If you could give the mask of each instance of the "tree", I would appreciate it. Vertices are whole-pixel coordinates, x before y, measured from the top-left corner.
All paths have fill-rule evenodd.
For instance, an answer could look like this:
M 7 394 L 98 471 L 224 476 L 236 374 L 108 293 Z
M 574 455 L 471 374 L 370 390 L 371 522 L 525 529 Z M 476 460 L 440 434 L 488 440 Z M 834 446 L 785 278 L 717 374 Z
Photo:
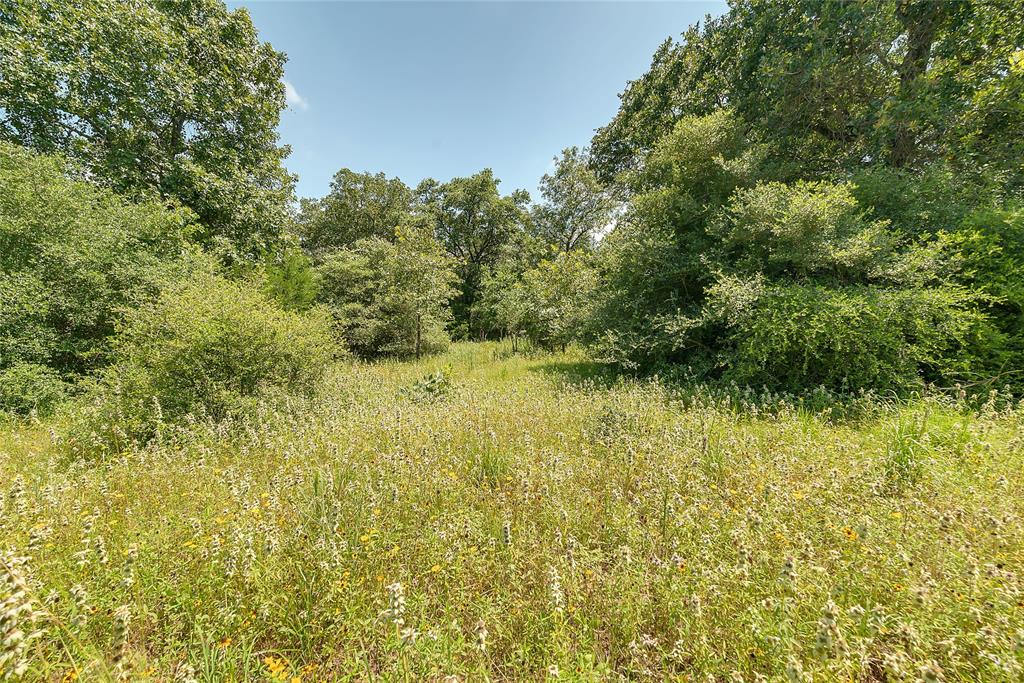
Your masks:
M 394 242 L 373 236 L 357 241 L 353 245 L 326 253 L 318 268 L 321 285 L 321 299 L 332 311 L 338 326 L 353 351 L 365 357 L 391 355 L 420 357 L 424 352 L 435 352 L 448 344 L 445 328 L 451 317 L 448 303 L 455 293 L 454 285 L 456 278 L 451 259 L 432 235 L 421 229 L 401 227 Z
M 44 364 L 66 375 L 81 374 L 101 364 L 108 352 L 109 339 L 125 312 L 153 299 L 166 285 L 202 263 L 189 246 L 189 234 L 196 228 L 194 215 L 186 209 L 170 209 L 156 202 L 133 204 L 105 189 L 69 177 L 71 170 L 64 160 L 0 142 L 0 370 L 18 363 Z
M 617 117 L 597 132 L 592 143 L 595 169 L 606 183 L 625 171 L 634 170 L 681 117 L 708 114 L 727 105 L 750 126 L 752 136 L 766 144 L 774 162 L 773 172 L 779 180 L 843 175 L 858 168 L 882 162 L 901 168 L 922 169 L 937 160 L 950 159 L 965 173 L 996 172 L 1018 189 L 1024 179 L 1019 163 L 1024 113 L 1016 104 L 1024 91 L 1018 57 L 1024 37 L 1022 0 L 959 0 L 950 3 L 925 0 L 804 0 L 782 3 L 767 0 L 739 0 L 722 16 L 689 29 L 681 42 L 667 41 L 660 46 L 647 73 L 626 85 Z
M 0 137 L 46 152 L 59 151 L 81 162 L 95 178 L 128 197 L 169 197 L 191 208 L 201 220 L 200 240 L 216 246 L 226 257 L 252 258 L 274 240 L 285 222 L 294 182 L 281 163 L 289 150 L 279 145 L 276 129 L 285 101 L 282 79 L 285 56 L 260 40 L 246 10 L 228 11 L 220 0 L 85 0 L 73 2 L 9 1 L 0 6 Z
M 965 287 L 945 284 L 955 272 L 948 237 L 901 232 L 861 207 L 850 184 L 820 181 L 762 182 L 763 149 L 745 138 L 741 119 L 721 110 L 705 117 L 684 117 L 628 179 L 632 197 L 624 219 L 602 244 L 603 283 L 596 297 L 593 346 L 601 358 L 635 370 L 686 365 L 692 373 L 798 391 L 821 383 L 834 389 L 874 388 L 904 390 L 926 379 L 950 378 L 969 370 L 973 361 L 968 352 L 983 325 L 978 296 Z
M 616 204 L 599 182 L 594 172 L 589 165 L 589 155 L 587 150 L 572 147 L 563 150 L 561 158 L 556 158 L 555 172 L 543 176 L 540 183 L 540 191 L 543 202 L 535 208 L 533 224 L 538 235 L 565 252 L 569 252 L 579 248 L 592 248 L 603 230 L 607 229 L 611 221 Z
M 469 335 L 482 331 L 472 312 L 478 300 L 483 277 L 497 261 L 504 246 L 515 232 L 522 229 L 527 218 L 526 207 L 529 201 L 529 194 L 521 189 L 503 197 L 498 190 L 498 182 L 489 168 L 472 176 L 453 179 L 443 184 L 430 179 L 424 181 L 417 189 L 422 205 L 421 211 L 439 241 L 456 261 L 460 284 L 460 292 L 454 303 L 455 320 L 465 326 Z
M 384 173 L 357 173 L 348 169 L 341 169 L 334 177 L 329 194 L 320 200 L 303 200 L 299 223 L 299 231 L 305 247 L 312 252 L 348 246 L 361 239 L 376 237 L 389 240 L 394 239 L 396 228 L 408 222 L 413 207 L 414 193 L 398 178 L 387 178 Z

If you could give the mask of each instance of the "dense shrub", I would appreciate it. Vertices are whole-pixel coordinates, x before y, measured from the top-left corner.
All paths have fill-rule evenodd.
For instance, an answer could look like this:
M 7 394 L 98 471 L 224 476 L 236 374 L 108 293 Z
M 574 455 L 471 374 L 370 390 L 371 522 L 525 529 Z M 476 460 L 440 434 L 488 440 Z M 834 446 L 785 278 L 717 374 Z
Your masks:
M 46 416 L 67 394 L 67 385 L 56 371 L 46 366 L 32 363 L 18 363 L 0 371 L 0 412 L 4 411 L 18 415 L 27 415 L 33 412 L 40 416 Z
M 281 392 L 304 393 L 311 390 L 335 352 L 328 320 L 321 312 L 299 313 L 284 311 L 246 283 L 229 281 L 215 275 L 201 275 L 166 290 L 156 302 L 130 314 L 114 341 L 114 361 L 89 388 L 72 441 L 73 448 L 87 451 L 96 447 L 118 450 L 130 441 L 144 442 L 156 434 L 162 424 L 178 424 L 190 419 L 218 421 L 244 413 L 262 399 Z
M 685 366 L 690 376 L 727 379 L 790 391 L 806 390 L 821 385 L 834 390 L 874 389 L 904 391 L 926 380 L 950 382 L 968 377 L 979 366 L 974 351 L 985 334 L 984 297 L 978 288 L 956 284 L 957 267 L 965 260 L 966 242 L 940 230 L 896 228 L 885 213 L 906 221 L 925 210 L 927 192 L 912 211 L 897 216 L 894 204 L 877 213 L 859 203 L 856 185 L 824 181 L 758 181 L 757 151 L 738 135 L 736 119 L 722 113 L 699 119 L 687 119 L 659 144 L 635 177 L 638 190 L 623 221 L 602 247 L 604 278 L 591 324 L 593 347 L 598 358 L 629 369 L 672 371 Z M 882 190 L 875 186 L 863 195 L 880 196 Z
M 451 260 L 436 240 L 418 230 L 401 230 L 395 242 L 376 237 L 360 240 L 350 247 L 334 250 L 323 256 L 319 265 L 320 299 L 332 312 L 337 328 L 353 351 L 364 357 L 387 355 L 417 356 L 442 350 L 450 343 L 445 328 L 452 316 L 447 304 L 455 294 L 454 284 L 456 279 Z
M 103 189 L 70 177 L 67 165 L 59 159 L 37 155 L 5 143 L 0 143 L 0 369 L 22 362 L 46 365 L 64 373 L 79 373 L 99 364 L 107 349 L 106 342 L 124 310 L 149 301 L 167 281 L 181 276 L 188 268 L 188 235 L 193 225 L 190 211 L 169 209 L 157 203 L 132 204 Z
M 1024 390 L 1024 209 L 1018 206 L 1001 209 L 984 209 L 976 211 L 966 218 L 955 236 L 959 243 L 958 255 L 961 260 L 961 278 L 965 284 L 989 297 L 986 308 L 991 320 L 990 334 L 975 351 L 982 363 L 980 379 L 995 378 L 999 384 L 1007 383 Z
M 523 336 L 535 345 L 550 349 L 562 347 L 580 338 L 582 330 L 590 316 L 591 303 L 597 276 L 591 253 L 583 251 L 560 253 L 549 259 L 542 260 L 534 267 L 519 273 L 501 267 L 485 280 L 481 302 L 481 308 L 493 327 L 501 333 L 512 337 L 514 349 L 517 337 Z
M 707 306 L 725 323 L 717 356 L 724 369 L 725 378 L 739 383 L 795 391 L 821 386 L 834 390 L 874 389 L 899 391 L 921 386 L 923 380 L 956 376 L 970 367 L 962 352 L 981 320 L 968 294 L 956 288 L 825 287 L 818 285 L 787 285 L 760 289 L 754 284 L 746 295 L 738 298 L 734 287 L 712 288 Z

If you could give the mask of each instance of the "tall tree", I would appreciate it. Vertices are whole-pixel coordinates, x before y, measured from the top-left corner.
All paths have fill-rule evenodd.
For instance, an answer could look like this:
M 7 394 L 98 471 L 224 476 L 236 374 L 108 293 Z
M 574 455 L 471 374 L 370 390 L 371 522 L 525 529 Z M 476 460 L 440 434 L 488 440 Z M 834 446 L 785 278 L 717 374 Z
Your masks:
M 1024 112 L 1016 103 L 1024 93 L 1016 64 L 1024 38 L 1024 0 L 800 0 L 793 2 L 734 0 L 728 13 L 687 31 L 681 43 L 666 41 L 656 52 L 649 71 L 625 87 L 617 116 L 597 133 L 592 143 L 595 167 L 604 182 L 636 167 L 681 117 L 706 114 L 726 105 L 736 112 L 773 154 L 776 177 L 783 180 L 820 175 L 842 176 L 855 169 L 881 162 L 917 171 L 940 159 L 962 160 L 962 170 L 991 169 L 1016 186 L 1024 184 L 1019 158 Z
M 474 175 L 453 179 L 443 184 L 431 179 L 423 181 L 417 189 L 422 205 L 422 212 L 438 239 L 457 261 L 461 285 L 460 292 L 453 305 L 457 323 L 465 324 L 467 333 L 472 335 L 480 331 L 473 316 L 473 309 L 478 299 L 483 276 L 497 261 L 505 244 L 516 231 L 521 229 L 527 218 L 526 208 L 529 202 L 529 193 L 520 189 L 503 197 L 498 190 L 499 180 L 495 178 L 491 169 L 486 169 Z
M 6 0 L 0 6 L 0 137 L 47 152 L 59 151 L 80 161 L 93 176 L 129 197 L 156 196 L 174 199 L 196 211 L 205 230 L 199 237 L 243 257 L 251 257 L 275 239 L 285 220 L 294 182 L 281 163 L 289 150 L 278 144 L 277 125 L 286 101 L 282 79 L 285 56 L 261 41 L 245 9 L 229 11 L 220 0 L 79 0 L 72 2 Z
M 534 209 L 534 228 L 541 237 L 565 252 L 592 247 L 600 232 L 609 226 L 616 203 L 605 190 L 590 167 L 588 151 L 573 147 L 563 150 L 561 157 L 557 158 L 554 172 L 543 176 L 540 182 L 540 191 L 543 201 Z
M 334 177 L 329 194 L 320 200 L 303 200 L 299 228 L 305 247 L 314 252 L 351 245 L 358 240 L 373 237 L 394 241 L 397 227 L 408 222 L 414 199 L 413 191 L 398 178 L 387 178 L 384 173 L 358 173 L 344 167 Z

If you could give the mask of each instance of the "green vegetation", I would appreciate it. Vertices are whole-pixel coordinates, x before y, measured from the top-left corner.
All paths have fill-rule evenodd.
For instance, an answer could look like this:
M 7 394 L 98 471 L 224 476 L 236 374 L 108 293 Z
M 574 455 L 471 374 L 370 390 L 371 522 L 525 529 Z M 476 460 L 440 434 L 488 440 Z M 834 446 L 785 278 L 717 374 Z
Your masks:
M 259 421 L 229 434 L 201 424 L 171 444 L 140 451 L 95 466 L 68 468 L 46 429 L 28 426 L 1 437 L 5 538 L 31 558 L 21 567 L 43 635 L 30 644 L 32 679 L 58 679 L 75 666 L 82 680 L 103 680 L 126 668 L 134 681 L 193 676 L 200 680 L 264 680 L 435 679 L 569 680 L 794 677 L 798 680 L 916 680 L 939 670 L 946 680 L 1019 681 L 1024 525 L 1020 498 L 1024 409 L 998 396 L 978 407 L 936 394 L 907 404 L 855 397 L 813 412 L 791 398 L 740 390 L 679 392 L 657 382 L 607 381 L 579 352 L 524 358 L 492 343 L 456 345 L 448 354 L 419 362 L 333 365 L 316 399 L 262 412 Z M 113 613 L 124 604 L 132 613 L 124 646 Z
M 21 362 L 47 365 L 67 374 L 80 374 L 103 363 L 114 329 L 124 310 L 135 307 L 155 295 L 167 283 L 182 276 L 190 267 L 188 234 L 194 229 L 193 214 L 183 210 L 169 210 L 155 203 L 131 204 L 109 191 L 70 177 L 66 165 L 53 158 L 37 155 L 5 143 L 0 143 L 0 352 L 0 370 Z
M 166 289 L 158 300 L 131 313 L 116 337 L 112 361 L 87 388 L 84 405 L 71 432 L 68 448 L 78 456 L 118 452 L 161 436 L 162 427 L 209 419 L 218 424 L 254 407 L 254 400 L 271 392 L 309 393 L 335 352 L 327 318 L 321 313 L 295 313 L 279 309 L 248 285 L 205 274 Z
M 388 175 L 339 170 L 328 196 L 296 202 L 275 131 L 284 102 L 283 55 L 259 41 L 248 15 L 214 0 L 56 3 L 10 0 L 0 6 L 0 681 L 284 681 L 343 680 L 1020 681 L 1024 676 L 1024 249 L 1024 7 L 1020 0 L 735 1 L 728 12 L 661 46 L 649 72 L 625 86 L 618 115 L 584 148 L 566 148 L 541 183 L 538 204 L 523 189 L 503 193 L 492 170 L 411 187 Z

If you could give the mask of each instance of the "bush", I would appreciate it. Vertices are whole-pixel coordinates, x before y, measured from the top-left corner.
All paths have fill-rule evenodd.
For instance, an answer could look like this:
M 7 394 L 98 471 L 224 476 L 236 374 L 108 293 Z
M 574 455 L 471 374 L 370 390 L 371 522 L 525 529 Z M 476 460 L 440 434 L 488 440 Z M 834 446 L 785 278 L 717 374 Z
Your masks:
M 337 249 L 324 256 L 318 268 L 321 300 L 332 312 L 338 328 L 352 350 L 365 358 L 386 355 L 417 356 L 442 350 L 450 343 L 444 327 L 452 318 L 447 304 L 455 294 L 454 283 L 456 279 L 451 259 L 432 236 L 415 230 L 400 230 L 395 242 L 376 237 L 360 240 L 350 247 Z
M 989 297 L 986 308 L 991 320 L 990 334 L 975 351 L 982 362 L 981 380 L 995 379 L 997 387 L 1007 382 L 1019 393 L 1024 392 L 1024 274 L 1024 208 L 1016 205 L 1007 208 L 978 210 L 967 218 L 955 236 L 959 241 L 958 255 L 961 261 L 962 277 L 966 284 Z
M 107 351 L 107 340 L 124 310 L 151 300 L 167 281 L 180 277 L 190 266 L 188 236 L 193 228 L 193 215 L 185 210 L 170 210 L 158 203 L 132 204 L 103 189 L 70 178 L 68 166 L 59 159 L 35 154 L 0 142 L 0 369 L 24 362 L 49 366 L 65 374 L 82 373 L 101 364 Z
M 78 431 L 72 438 L 72 449 L 122 449 L 129 441 L 145 442 L 155 435 L 162 424 L 180 424 L 190 419 L 221 421 L 246 412 L 262 399 L 280 393 L 309 393 L 336 351 L 327 318 L 322 312 L 298 313 L 282 310 L 254 288 L 213 275 L 201 275 L 165 291 L 157 302 L 130 315 L 114 341 L 115 363 L 105 369 L 89 389 Z
M 923 380 L 950 379 L 969 367 L 962 351 L 981 321 L 972 297 L 958 288 L 887 288 L 872 286 L 833 288 L 811 285 L 771 286 L 738 302 L 734 288 L 713 288 L 708 307 L 727 312 L 728 321 L 717 359 L 726 369 L 725 377 L 740 383 L 793 391 L 819 386 L 835 390 L 873 389 L 902 391 L 921 385 Z
M 46 366 L 30 363 L 19 363 L 0 371 L 0 411 L 5 411 L 19 415 L 27 415 L 33 412 L 40 416 L 47 416 L 58 403 L 63 400 L 67 392 L 67 386 L 56 371 Z

